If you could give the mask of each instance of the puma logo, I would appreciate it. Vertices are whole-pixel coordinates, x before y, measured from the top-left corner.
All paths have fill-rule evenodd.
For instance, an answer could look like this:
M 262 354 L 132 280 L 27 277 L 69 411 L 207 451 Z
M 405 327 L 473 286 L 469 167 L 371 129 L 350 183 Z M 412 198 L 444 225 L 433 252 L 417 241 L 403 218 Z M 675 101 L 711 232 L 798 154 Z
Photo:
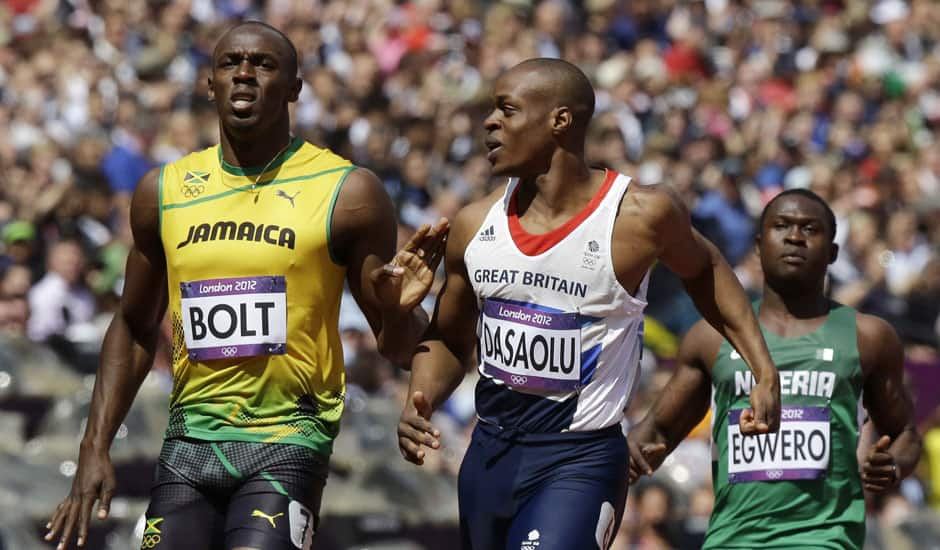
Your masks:
M 299 195 L 300 191 L 298 191 L 292 195 L 288 195 L 284 190 L 278 189 L 276 193 L 276 196 L 289 200 L 293 208 L 295 206 L 294 202 L 295 196 Z
M 271 524 L 272 528 L 276 528 L 275 519 L 285 514 L 279 513 L 271 516 L 257 509 L 252 511 L 251 517 L 258 517 L 267 520 Z

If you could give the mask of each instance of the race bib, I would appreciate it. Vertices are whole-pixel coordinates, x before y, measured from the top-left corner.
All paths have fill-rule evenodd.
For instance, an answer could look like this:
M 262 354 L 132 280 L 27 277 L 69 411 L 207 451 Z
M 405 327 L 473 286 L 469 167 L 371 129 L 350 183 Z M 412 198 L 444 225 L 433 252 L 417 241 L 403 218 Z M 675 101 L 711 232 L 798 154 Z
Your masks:
M 480 350 L 484 373 L 500 380 L 513 388 L 541 392 L 567 392 L 578 389 L 581 383 L 581 332 L 577 313 L 557 313 L 487 298 L 482 309 L 482 329 Z
M 780 429 L 775 433 L 746 436 L 741 434 L 739 424 L 741 409 L 728 411 L 728 483 L 763 481 L 819 479 L 825 477 L 830 462 L 830 420 L 828 407 L 814 407 L 788 406 L 782 407 Z
M 215 279 L 181 283 L 181 312 L 184 329 L 185 341 L 190 359 L 196 361 L 264 355 L 286 354 L 287 318 L 286 295 L 286 282 L 284 276 L 262 276 L 254 277 Z

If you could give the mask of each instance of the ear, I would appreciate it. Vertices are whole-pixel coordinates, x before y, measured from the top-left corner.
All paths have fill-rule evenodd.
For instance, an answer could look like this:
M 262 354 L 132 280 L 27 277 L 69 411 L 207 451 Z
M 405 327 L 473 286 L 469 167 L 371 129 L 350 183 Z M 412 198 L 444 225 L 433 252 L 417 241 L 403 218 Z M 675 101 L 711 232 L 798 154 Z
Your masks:
M 833 264 L 837 260 L 840 249 L 839 244 L 832 243 L 830 248 L 830 252 L 829 265 Z
M 759 231 L 755 236 L 754 241 L 754 249 L 758 259 L 761 257 L 761 235 Z
M 562 106 L 552 110 L 551 115 L 551 121 L 553 134 L 560 134 L 568 130 L 573 125 L 573 115 L 570 109 L 567 107 Z
M 211 74 L 208 78 L 208 99 L 211 103 L 215 101 L 215 95 L 213 85 L 213 80 Z
M 303 79 L 299 78 L 295 78 L 295 79 L 288 95 L 288 102 L 295 102 L 298 100 L 300 91 L 301 91 L 303 83 Z

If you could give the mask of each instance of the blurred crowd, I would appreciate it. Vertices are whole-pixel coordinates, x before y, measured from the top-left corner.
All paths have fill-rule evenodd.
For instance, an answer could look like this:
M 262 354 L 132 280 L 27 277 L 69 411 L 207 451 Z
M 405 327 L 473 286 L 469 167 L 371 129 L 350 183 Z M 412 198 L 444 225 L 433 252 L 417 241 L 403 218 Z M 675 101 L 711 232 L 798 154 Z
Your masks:
M 829 201 L 837 217 L 840 258 L 831 268 L 830 292 L 834 299 L 890 320 L 906 344 L 908 373 L 925 442 L 924 467 L 896 493 L 870 502 L 871 548 L 920 548 L 937 539 L 931 505 L 940 506 L 940 141 L 940 3 L 930 0 L 269 0 L 4 0 L 0 2 L 0 328 L 5 342 L 24 341 L 50 350 L 75 373 L 93 374 L 101 338 L 121 293 L 124 260 L 131 242 L 127 204 L 137 181 L 148 169 L 219 142 L 215 110 L 206 93 L 214 40 L 235 21 L 257 18 L 283 29 L 300 52 L 304 88 L 292 112 L 295 134 L 375 171 L 398 206 L 401 240 L 422 223 L 448 216 L 492 189 L 480 124 L 489 109 L 489 87 L 501 71 L 528 57 L 563 57 L 582 68 L 597 88 L 597 111 L 588 136 L 589 162 L 630 175 L 641 184 L 671 184 L 687 202 L 696 228 L 718 244 L 750 293 L 759 296 L 762 273 L 752 250 L 755 221 L 766 201 L 785 188 L 808 187 Z M 365 321 L 347 298 L 341 320 L 349 380 L 348 417 L 337 451 L 331 486 L 340 487 L 364 467 L 363 448 L 376 466 L 398 459 L 393 434 L 407 379 L 379 357 Z M 656 475 L 633 490 L 615 549 L 695 547 L 712 511 L 707 423 Z M 626 423 L 637 420 L 668 378 L 678 339 L 698 317 L 673 275 L 655 268 L 650 288 L 643 381 Z M 390 503 L 408 493 L 428 511 L 455 516 L 450 489 L 473 423 L 472 373 L 439 415 L 448 447 L 425 467 L 423 486 L 414 487 L 411 466 L 390 466 L 399 482 L 384 492 Z M 389 482 L 388 471 L 376 469 L 371 477 L 360 475 L 363 501 L 375 502 L 374 483 Z M 166 350 L 157 358 L 157 387 L 167 388 Z M 0 411 L 10 397 L 0 361 Z

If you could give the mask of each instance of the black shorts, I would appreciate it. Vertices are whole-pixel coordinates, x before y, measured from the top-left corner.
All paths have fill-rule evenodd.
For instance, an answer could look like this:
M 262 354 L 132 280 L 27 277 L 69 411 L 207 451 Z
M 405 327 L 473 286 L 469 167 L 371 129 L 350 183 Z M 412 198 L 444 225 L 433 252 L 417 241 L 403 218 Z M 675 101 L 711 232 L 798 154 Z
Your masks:
M 328 471 L 328 458 L 310 449 L 295 445 L 236 442 L 213 442 L 183 438 L 165 440 L 157 465 L 141 548 L 145 550 L 187 550 L 191 549 L 224 550 L 239 547 L 257 548 L 267 550 L 309 549 L 318 524 L 319 508 Z

